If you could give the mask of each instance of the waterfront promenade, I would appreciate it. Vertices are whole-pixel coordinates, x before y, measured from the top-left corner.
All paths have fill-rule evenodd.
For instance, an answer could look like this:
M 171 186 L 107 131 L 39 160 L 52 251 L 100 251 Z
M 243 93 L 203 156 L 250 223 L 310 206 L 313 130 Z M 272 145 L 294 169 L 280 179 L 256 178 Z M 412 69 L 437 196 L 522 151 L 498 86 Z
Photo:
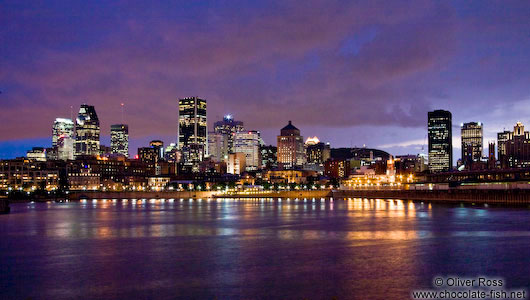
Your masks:
M 407 190 L 403 189 L 383 190 L 379 190 L 375 189 L 371 190 L 329 190 L 301 190 L 279 191 L 247 191 L 225 192 L 197 191 L 130 192 L 101 192 L 97 191 L 91 192 L 82 191 L 78 192 L 71 192 L 68 196 L 68 200 L 95 199 L 139 199 L 204 198 L 329 198 L 329 197 L 337 199 L 344 198 L 366 198 L 395 199 L 438 202 L 466 203 L 485 204 L 514 205 L 530 205 L 530 190 L 518 189 L 490 189 L 486 190 L 476 189 L 419 190 Z

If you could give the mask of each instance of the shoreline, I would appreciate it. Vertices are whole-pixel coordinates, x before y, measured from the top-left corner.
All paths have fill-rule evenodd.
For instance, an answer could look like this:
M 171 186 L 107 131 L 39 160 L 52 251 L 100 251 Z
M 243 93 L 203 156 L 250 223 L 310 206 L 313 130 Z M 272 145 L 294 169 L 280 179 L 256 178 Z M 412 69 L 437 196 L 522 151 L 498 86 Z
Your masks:
M 452 190 L 447 190 L 319 190 L 285 191 L 246 192 L 222 194 L 218 192 L 204 191 L 177 191 L 149 192 L 108 192 L 81 191 L 71 192 L 64 197 L 48 197 L 28 199 L 13 199 L 1 198 L 0 202 L 14 203 L 45 202 L 53 201 L 58 202 L 97 199 L 115 199 L 119 200 L 126 199 L 215 199 L 230 198 L 245 199 L 268 198 L 289 198 L 293 199 L 302 198 L 306 199 L 317 198 L 346 199 L 350 198 L 373 199 L 382 199 L 405 200 L 438 203 L 450 203 L 479 205 L 483 204 L 490 205 L 513 206 L 530 206 L 530 190 Z

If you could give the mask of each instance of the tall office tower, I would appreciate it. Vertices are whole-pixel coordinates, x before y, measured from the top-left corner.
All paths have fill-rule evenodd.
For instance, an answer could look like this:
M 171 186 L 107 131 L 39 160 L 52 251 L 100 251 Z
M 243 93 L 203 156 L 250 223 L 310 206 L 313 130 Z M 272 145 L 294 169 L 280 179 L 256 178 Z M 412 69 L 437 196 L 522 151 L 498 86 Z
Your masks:
M 303 138 L 300 134 L 300 130 L 294 126 L 293 126 L 291 121 L 289 121 L 288 125 L 281 129 L 281 134 L 277 138 L 277 160 L 278 164 L 285 168 L 292 168 L 301 166 L 305 164 L 306 160 L 306 155 L 304 149 L 304 143 Z
M 452 116 L 449 111 L 441 110 L 436 110 L 428 113 L 428 139 L 429 161 L 429 170 L 432 172 L 441 172 L 450 171 L 452 168 L 453 159 L 452 150 Z
M 261 140 L 259 131 L 247 131 L 243 132 L 236 132 L 234 139 L 234 153 L 245 153 L 245 170 L 249 171 L 256 170 L 261 166 L 260 155 L 260 150 Z
M 179 134 L 178 138 L 179 144 L 179 149 L 189 151 L 189 155 L 187 155 L 185 163 L 195 165 L 198 167 L 198 162 L 202 161 L 204 157 L 208 152 L 207 147 L 207 104 L 206 100 L 195 97 L 187 97 L 179 100 Z M 196 171 L 199 169 L 195 168 L 193 169 Z
M 495 168 L 496 164 L 495 151 L 495 143 L 494 141 L 490 141 L 488 147 L 488 168 L 491 169 Z
M 124 124 L 116 124 L 111 126 L 111 153 L 121 155 L 128 157 L 129 155 L 129 147 L 128 149 L 129 142 L 128 125 Z
M 165 147 L 164 152 L 164 159 L 168 162 L 172 163 L 179 162 L 180 160 L 180 153 L 176 144 L 177 143 L 170 143 L 169 146 Z
M 506 168 L 507 166 L 506 151 L 506 143 L 510 138 L 511 140 L 512 132 L 510 131 L 504 130 L 504 131 L 497 134 L 497 158 L 500 162 L 501 168 Z
M 75 127 L 76 131 L 75 152 L 75 157 L 86 155 L 96 156 L 100 154 L 100 127 L 99 120 L 94 107 L 83 103 L 80 108 Z
M 225 139 L 227 140 L 227 153 L 234 153 L 234 138 L 236 133 L 244 131 L 244 126 L 242 121 L 235 121 L 231 115 L 225 115 L 222 121 L 218 121 L 214 123 L 214 132 L 220 134 L 225 135 Z
M 480 161 L 483 155 L 483 127 L 481 122 L 469 122 L 461 125 L 461 145 L 462 161 L 466 167 L 466 168 L 470 168 L 472 163 Z
M 261 157 L 262 161 L 262 168 L 271 169 L 273 169 L 277 167 L 277 147 L 272 145 L 267 146 L 263 145 L 260 148 Z
M 227 135 L 219 133 L 211 132 L 208 135 L 208 149 L 209 153 L 208 154 L 211 159 L 216 162 L 220 162 L 227 159 L 228 155 L 228 140 Z
M 502 142 L 504 149 L 503 157 L 499 157 L 502 168 L 525 168 L 530 167 L 530 132 L 524 130 L 524 126 L 521 122 L 517 122 L 514 128 L 513 132 L 509 132 L 508 134 L 502 133 L 502 138 L 507 138 Z M 501 148 L 501 142 L 499 139 L 498 147 Z
M 307 139 L 305 143 L 307 160 L 307 164 L 318 165 L 323 165 L 330 157 L 331 150 L 330 148 L 330 144 L 321 142 L 316 136 L 312 138 L 311 137 Z
M 164 145 L 163 141 L 159 140 L 154 140 L 149 143 L 149 145 L 150 147 L 155 149 L 157 154 L 157 161 L 164 159 L 165 155 L 164 154 Z
M 74 122 L 70 119 L 60 118 L 56 118 L 52 128 L 52 148 L 56 149 L 57 155 L 57 159 L 62 160 L 72 160 L 74 157 Z

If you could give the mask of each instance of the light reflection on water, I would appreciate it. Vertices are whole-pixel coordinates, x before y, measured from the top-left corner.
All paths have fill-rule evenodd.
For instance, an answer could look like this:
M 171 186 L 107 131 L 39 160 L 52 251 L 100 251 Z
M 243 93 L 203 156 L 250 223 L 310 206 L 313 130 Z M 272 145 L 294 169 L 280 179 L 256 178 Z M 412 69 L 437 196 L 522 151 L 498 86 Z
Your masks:
M 525 254 L 530 246 L 530 211 L 526 209 L 464 207 L 398 200 L 372 199 L 255 198 L 247 199 L 94 199 L 77 202 L 12 204 L 12 214 L 0 216 L 0 265 L 5 272 L 0 272 L 0 299 L 33 297 L 38 299 L 83 298 L 264 298 L 350 298 L 354 294 L 370 295 L 372 299 L 407 299 L 412 288 L 429 288 L 434 275 L 457 274 L 463 277 L 486 274 L 503 277 L 514 287 L 524 285 L 524 278 L 530 271 L 530 258 Z M 25 288 L 31 283 L 32 289 Z

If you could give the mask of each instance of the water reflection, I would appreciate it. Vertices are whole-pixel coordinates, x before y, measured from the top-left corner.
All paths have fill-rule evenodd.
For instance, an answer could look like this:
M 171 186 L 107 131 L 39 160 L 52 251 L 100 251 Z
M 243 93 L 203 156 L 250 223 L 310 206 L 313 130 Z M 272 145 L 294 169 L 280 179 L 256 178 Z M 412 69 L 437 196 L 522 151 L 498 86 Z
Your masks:
M 0 293 L 1 298 L 104 298 L 110 293 L 109 298 L 152 298 L 155 292 L 158 298 L 256 298 L 262 295 L 272 298 L 348 298 L 352 295 L 370 293 L 373 299 L 407 299 L 411 288 L 429 287 L 432 277 L 439 274 L 470 274 L 487 273 L 483 262 L 489 262 L 494 275 L 508 279 L 516 287 L 530 271 L 530 258 L 525 254 L 530 244 L 530 215 L 528 210 L 440 205 L 396 199 L 365 199 L 271 198 L 227 199 L 95 199 L 64 203 L 33 203 L 12 205 L 12 214 L 0 217 L 0 236 L 8 242 L 0 244 L 0 263 L 4 271 L 0 276 L 0 283 L 11 286 Z M 31 278 L 33 290 L 25 289 L 26 283 L 19 278 Z

